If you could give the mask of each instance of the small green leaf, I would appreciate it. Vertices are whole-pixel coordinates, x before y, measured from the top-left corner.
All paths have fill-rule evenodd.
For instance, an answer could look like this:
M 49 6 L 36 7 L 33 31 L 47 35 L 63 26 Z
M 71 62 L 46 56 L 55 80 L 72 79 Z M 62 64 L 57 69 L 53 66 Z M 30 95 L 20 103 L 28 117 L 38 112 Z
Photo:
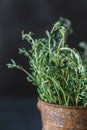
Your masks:
M 50 34 L 48 30 L 46 30 L 46 34 L 49 39 L 50 35 Z
M 32 81 L 30 77 L 27 77 L 27 81 L 29 82 L 33 82 Z
M 14 65 L 9 63 L 8 65 L 7 63 L 7 67 L 10 68 L 14 68 Z
M 12 58 L 11 61 L 13 63 L 9 63 L 7 64 L 8 68 L 12 68 L 16 67 L 16 64 L 14 60 Z
M 19 48 L 19 54 L 24 54 L 24 56 L 29 57 L 29 52 L 25 50 L 27 49 L 24 48 Z
M 11 62 L 14 64 L 12 65 L 16 65 L 15 61 L 12 59 L 11 58 Z

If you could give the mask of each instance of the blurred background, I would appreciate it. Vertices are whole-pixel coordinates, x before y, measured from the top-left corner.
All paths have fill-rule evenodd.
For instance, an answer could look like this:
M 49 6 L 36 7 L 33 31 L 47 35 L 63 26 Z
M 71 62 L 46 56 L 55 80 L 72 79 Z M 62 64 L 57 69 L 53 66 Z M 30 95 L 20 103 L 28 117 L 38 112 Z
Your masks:
M 26 75 L 23 73 L 19 71 L 13 70 L 9 70 L 6 65 L 6 64 L 10 62 L 10 59 L 15 59 L 18 64 L 22 64 L 25 68 L 28 68 L 27 64 L 26 66 L 27 59 L 21 55 L 21 57 L 18 53 L 18 48 L 23 47 L 28 47 L 28 44 L 26 44 L 26 41 L 22 41 L 21 34 L 21 33 L 23 29 L 26 34 L 30 31 L 32 31 L 36 35 L 33 37 L 37 38 L 44 37 L 45 35 L 45 31 L 46 29 L 50 30 L 53 24 L 57 21 L 59 17 L 64 17 L 69 19 L 72 23 L 72 27 L 74 31 L 74 33 L 70 36 L 69 41 L 69 46 L 77 49 L 83 51 L 78 47 L 78 43 L 81 41 L 87 41 L 87 0 L 36 0 L 38 1 L 32 0 L 0 0 L 0 97 L 1 95 L 0 102 L 0 116 L 0 122 L 1 120 L 0 130 L 18 130 L 35 130 L 33 129 L 41 130 L 41 121 L 39 111 L 38 111 L 36 106 L 37 98 L 36 98 L 38 95 L 36 91 L 36 87 L 26 81 Z

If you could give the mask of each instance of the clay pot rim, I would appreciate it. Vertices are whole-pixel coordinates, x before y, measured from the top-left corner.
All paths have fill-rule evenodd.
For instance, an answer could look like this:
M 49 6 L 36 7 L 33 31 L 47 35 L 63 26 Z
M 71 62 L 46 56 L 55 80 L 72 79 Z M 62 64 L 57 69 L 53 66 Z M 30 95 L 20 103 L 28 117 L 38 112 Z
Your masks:
M 87 107 L 81 106 L 75 107 L 77 106 L 66 106 L 54 104 L 48 103 L 42 100 L 38 97 L 38 101 L 41 102 L 46 105 L 54 107 L 61 108 L 74 109 L 87 109 Z

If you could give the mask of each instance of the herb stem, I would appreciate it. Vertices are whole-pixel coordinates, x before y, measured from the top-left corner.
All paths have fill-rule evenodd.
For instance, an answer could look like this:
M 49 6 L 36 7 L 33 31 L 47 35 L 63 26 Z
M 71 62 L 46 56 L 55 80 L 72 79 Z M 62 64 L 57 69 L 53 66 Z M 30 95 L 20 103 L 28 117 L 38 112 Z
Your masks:
M 16 68 L 23 71 L 24 73 L 34 80 L 34 79 L 31 74 L 22 67 L 21 69 L 18 64 L 17 66 L 16 64 Z
M 72 48 L 65 47 L 61 48 L 60 47 L 60 51 L 67 50 L 73 53 L 75 57 L 77 59 L 78 65 L 79 63 L 79 58 L 77 58 L 77 54 L 75 53 L 76 52 L 71 49 Z

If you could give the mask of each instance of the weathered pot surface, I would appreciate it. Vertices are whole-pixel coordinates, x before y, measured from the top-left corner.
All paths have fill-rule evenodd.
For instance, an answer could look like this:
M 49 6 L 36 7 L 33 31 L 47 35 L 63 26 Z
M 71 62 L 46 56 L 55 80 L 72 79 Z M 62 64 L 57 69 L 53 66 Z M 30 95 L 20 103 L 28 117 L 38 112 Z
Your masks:
M 41 113 L 42 123 L 42 128 L 43 126 L 42 130 L 87 130 L 87 108 L 83 107 L 67 107 L 56 105 L 50 104 L 40 100 L 39 98 L 38 101 L 37 105 Z

